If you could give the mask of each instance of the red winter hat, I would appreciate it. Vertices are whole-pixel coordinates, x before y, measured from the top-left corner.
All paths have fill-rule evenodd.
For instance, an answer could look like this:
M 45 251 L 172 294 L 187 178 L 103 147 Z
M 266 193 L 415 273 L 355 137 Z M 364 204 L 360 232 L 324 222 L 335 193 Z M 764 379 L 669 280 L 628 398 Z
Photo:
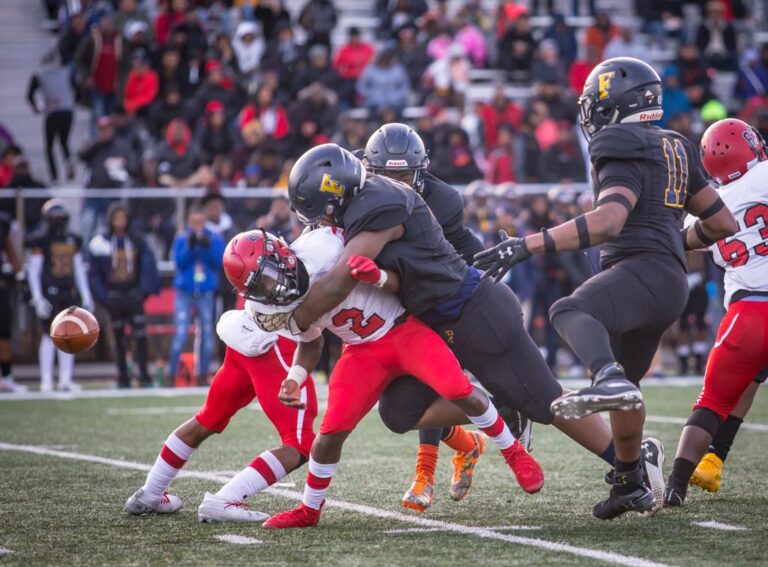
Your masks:
M 224 112 L 224 105 L 218 100 L 210 100 L 205 107 L 205 114 L 212 114 L 216 112 Z
M 221 70 L 222 65 L 220 61 L 213 59 L 206 61 L 205 69 L 206 73 L 209 73 L 215 71 Z

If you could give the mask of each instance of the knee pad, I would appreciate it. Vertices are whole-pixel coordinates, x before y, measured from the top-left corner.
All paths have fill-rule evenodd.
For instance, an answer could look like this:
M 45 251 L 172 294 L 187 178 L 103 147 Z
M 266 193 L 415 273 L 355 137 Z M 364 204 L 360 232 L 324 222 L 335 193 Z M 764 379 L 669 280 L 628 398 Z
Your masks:
M 571 297 L 563 297 L 555 302 L 550 308 L 549 313 L 550 321 L 556 329 L 555 318 L 561 314 L 570 311 L 582 311 L 578 301 Z
M 695 426 L 701 428 L 714 437 L 721 422 L 720 416 L 714 411 L 708 408 L 698 407 L 693 412 L 687 421 L 685 426 Z
M 402 434 L 412 430 L 418 421 L 418 419 L 414 420 L 408 419 L 404 412 L 399 411 L 396 406 L 385 392 L 379 400 L 378 409 L 381 419 L 385 426 L 391 431 L 395 433 Z

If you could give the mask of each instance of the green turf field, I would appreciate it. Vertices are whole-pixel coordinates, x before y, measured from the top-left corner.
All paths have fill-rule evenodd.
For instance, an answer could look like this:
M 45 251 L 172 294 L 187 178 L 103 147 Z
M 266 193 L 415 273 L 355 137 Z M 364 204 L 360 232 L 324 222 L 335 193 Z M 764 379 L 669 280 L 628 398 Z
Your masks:
M 545 470 L 546 482 L 541 494 L 525 495 L 497 455 L 489 452 L 479 462 L 475 486 L 466 501 L 455 503 L 446 496 L 450 477 L 450 450 L 443 448 L 437 478 L 438 500 L 425 516 L 400 509 L 399 500 L 410 481 L 416 448 L 416 434 L 397 436 L 387 432 L 374 412 L 351 437 L 330 494 L 332 499 L 317 529 L 272 532 L 253 525 L 198 524 L 196 513 L 200 492 L 213 489 L 279 439 L 259 411 L 242 411 L 223 435 L 210 439 L 192 459 L 186 470 L 204 474 L 176 480 L 172 490 L 186 502 L 181 512 L 172 516 L 127 517 L 121 510 L 125 499 L 144 482 L 144 472 L 134 465 L 151 465 L 167 433 L 188 417 L 202 400 L 200 396 L 0 402 L 0 565 L 200 565 L 204 564 L 311 565 L 535 565 L 591 564 L 744 565 L 768 563 L 768 498 L 766 494 L 768 431 L 743 430 L 726 465 L 724 489 L 714 496 L 692 489 L 686 508 L 649 518 L 630 516 L 603 523 L 591 517 L 591 506 L 608 492 L 602 479 L 607 467 L 552 428 L 536 427 L 533 453 Z M 649 416 L 685 417 L 699 388 L 658 387 L 645 389 Z M 272 513 L 293 507 L 303 486 L 305 468 L 284 480 L 295 485 L 253 498 L 253 507 Z M 659 437 L 666 445 L 668 473 L 681 425 L 650 421 L 646 433 Z M 748 422 L 768 424 L 768 400 L 764 392 L 756 401 Z M 217 534 L 243 535 L 261 542 L 243 546 L 217 540 Z M 747 529 L 727 532 L 691 524 L 696 522 L 714 521 Z M 11 444 L 43 448 L 44 455 L 11 449 Z M 94 463 L 88 455 L 111 459 Z

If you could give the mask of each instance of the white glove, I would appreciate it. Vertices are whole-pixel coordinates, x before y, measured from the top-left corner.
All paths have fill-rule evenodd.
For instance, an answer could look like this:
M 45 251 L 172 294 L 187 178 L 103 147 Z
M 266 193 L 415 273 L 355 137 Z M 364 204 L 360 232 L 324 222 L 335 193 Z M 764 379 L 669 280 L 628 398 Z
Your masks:
M 53 307 L 51 303 L 45 297 L 41 297 L 36 299 L 33 299 L 31 303 L 35 310 L 37 317 L 44 320 L 49 318 L 52 312 Z
M 90 297 L 88 297 L 83 299 L 82 304 L 83 309 L 90 312 L 91 313 L 93 313 L 95 309 L 95 305 L 94 300 Z

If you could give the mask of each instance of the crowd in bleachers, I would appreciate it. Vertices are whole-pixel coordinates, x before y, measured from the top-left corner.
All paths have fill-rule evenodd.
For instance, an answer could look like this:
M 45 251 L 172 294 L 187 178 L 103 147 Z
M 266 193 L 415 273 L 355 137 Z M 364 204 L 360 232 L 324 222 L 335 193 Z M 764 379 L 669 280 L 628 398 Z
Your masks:
M 696 139 L 706 125 L 739 108 L 742 117 L 768 135 L 768 49 L 755 43 L 754 35 L 763 25 L 752 10 L 759 4 L 734 0 L 694 1 L 638 1 L 625 13 L 608 13 L 600 0 L 497 1 L 375 0 L 376 28 L 339 27 L 343 15 L 332 0 L 312 0 L 288 6 L 283 0 L 44 0 L 58 24 L 58 46 L 31 80 L 27 99 L 36 111 L 45 113 L 50 182 L 82 176 L 88 188 L 205 187 L 213 193 L 228 188 L 285 187 L 292 162 L 308 148 L 331 140 L 349 149 L 361 148 L 377 124 L 395 121 L 411 122 L 430 150 L 430 171 L 451 184 L 470 187 L 466 199 L 467 223 L 492 244 L 500 227 L 513 234 L 549 227 L 590 204 L 567 186 L 588 181 L 588 165 L 577 122 L 577 98 L 592 67 L 605 57 L 633 56 L 654 62 L 664 80 L 664 125 Z M 534 321 L 542 319 L 551 303 L 592 274 L 589 257 L 563 254 L 520 269 L 531 273 L 513 274 L 511 285 L 530 303 Z M 259 224 L 290 237 L 299 230 L 284 199 L 240 199 L 217 219 L 230 231 Z M 172 205 L 152 201 L 133 210 L 144 231 L 162 244 L 159 255 L 167 258 L 176 228 Z M 32 187 L 45 185 L 32 175 L 20 149 L 8 141 L 0 159 L 0 187 Z M 77 105 L 91 108 L 91 141 L 84 147 L 70 152 L 67 141 Z M 86 235 L 93 233 L 110 203 L 104 199 L 85 199 L 82 228 Z M 515 183 L 544 183 L 556 188 L 537 196 L 519 196 Z M 557 336 L 545 329 L 550 362 L 554 362 Z M 65 167 L 58 167 L 53 145 L 60 142 Z

